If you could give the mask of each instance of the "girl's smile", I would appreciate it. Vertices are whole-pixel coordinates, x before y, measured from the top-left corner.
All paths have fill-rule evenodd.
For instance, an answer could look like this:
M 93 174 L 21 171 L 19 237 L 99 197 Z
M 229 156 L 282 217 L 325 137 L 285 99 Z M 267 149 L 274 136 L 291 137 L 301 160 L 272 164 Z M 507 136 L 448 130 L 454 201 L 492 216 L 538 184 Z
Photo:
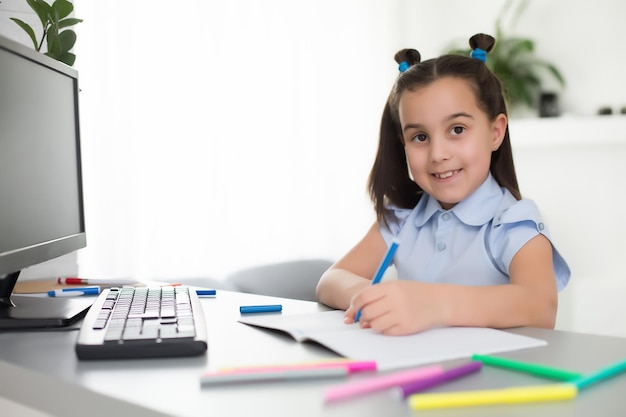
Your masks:
M 442 173 L 433 173 L 432 175 L 439 179 L 443 180 L 451 177 L 454 175 L 458 174 L 461 170 L 455 170 L 453 171 L 449 171 Z

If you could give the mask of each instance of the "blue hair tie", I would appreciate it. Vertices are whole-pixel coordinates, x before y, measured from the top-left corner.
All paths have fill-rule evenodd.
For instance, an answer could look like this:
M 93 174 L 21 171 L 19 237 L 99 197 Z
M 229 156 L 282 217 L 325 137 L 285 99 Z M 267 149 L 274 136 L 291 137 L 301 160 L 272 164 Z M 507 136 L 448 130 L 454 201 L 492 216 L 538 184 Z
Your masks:
M 475 49 L 471 51 L 470 56 L 472 58 L 480 60 L 485 63 L 487 59 L 487 52 L 484 50 L 480 48 L 475 48 Z
M 407 61 L 404 61 L 399 64 L 399 71 L 402 73 L 406 71 L 410 66 Z

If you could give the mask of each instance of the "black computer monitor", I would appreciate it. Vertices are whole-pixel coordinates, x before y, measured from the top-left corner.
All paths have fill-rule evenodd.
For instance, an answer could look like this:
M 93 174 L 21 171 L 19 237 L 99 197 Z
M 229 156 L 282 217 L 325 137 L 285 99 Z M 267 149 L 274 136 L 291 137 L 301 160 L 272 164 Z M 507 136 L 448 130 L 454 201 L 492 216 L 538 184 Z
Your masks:
M 70 253 L 86 246 L 86 238 L 83 203 L 78 95 L 78 72 L 70 67 L 11 40 L 0 37 L 0 329 L 44 328 L 70 325 L 85 314 L 92 301 L 88 297 L 64 298 L 46 298 L 12 294 L 21 269 Z

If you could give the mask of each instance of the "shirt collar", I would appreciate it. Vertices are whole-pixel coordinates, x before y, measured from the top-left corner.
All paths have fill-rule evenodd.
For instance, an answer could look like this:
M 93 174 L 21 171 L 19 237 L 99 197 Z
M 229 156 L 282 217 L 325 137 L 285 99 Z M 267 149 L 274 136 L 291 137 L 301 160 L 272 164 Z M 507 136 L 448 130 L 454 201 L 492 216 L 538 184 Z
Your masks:
M 471 226 L 479 226 L 484 224 L 491 220 L 499 206 L 504 194 L 504 191 L 490 173 L 485 181 L 481 184 L 477 190 L 450 210 L 456 217 L 464 223 Z M 436 199 L 425 193 L 424 196 L 419 202 L 416 208 L 418 212 L 415 221 L 416 226 L 421 227 L 436 213 L 445 211 Z

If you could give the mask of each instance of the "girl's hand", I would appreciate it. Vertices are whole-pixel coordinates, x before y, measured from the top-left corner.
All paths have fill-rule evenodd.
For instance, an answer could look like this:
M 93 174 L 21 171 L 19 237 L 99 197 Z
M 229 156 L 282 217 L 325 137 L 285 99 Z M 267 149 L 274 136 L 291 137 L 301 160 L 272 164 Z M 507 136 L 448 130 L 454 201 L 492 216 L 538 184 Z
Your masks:
M 352 324 L 357 313 L 361 309 L 359 324 L 363 328 L 371 328 L 383 334 L 392 335 L 405 335 L 420 332 L 444 323 L 444 309 L 443 300 L 438 299 L 434 285 L 417 282 L 402 280 L 393 280 L 375 285 L 371 285 L 363 289 L 352 298 L 350 306 L 346 312 L 344 320 L 347 324 Z

